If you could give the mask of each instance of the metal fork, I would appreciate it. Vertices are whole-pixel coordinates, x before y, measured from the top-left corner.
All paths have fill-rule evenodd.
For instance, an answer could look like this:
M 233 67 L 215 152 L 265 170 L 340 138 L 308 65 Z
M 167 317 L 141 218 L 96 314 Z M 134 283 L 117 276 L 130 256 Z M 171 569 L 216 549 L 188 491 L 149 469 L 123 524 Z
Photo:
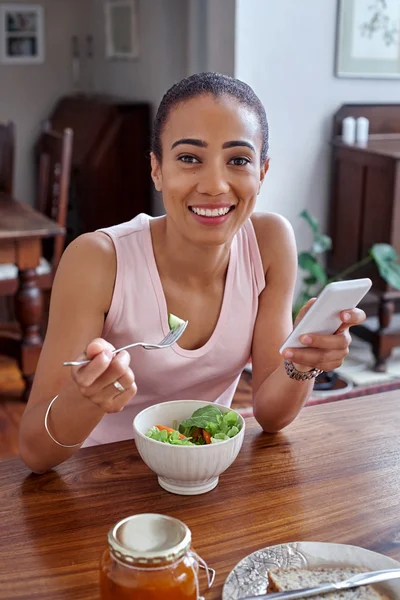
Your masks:
M 133 343 L 112 351 L 113 354 L 116 354 L 123 350 L 124 350 L 138 346 L 141 346 L 145 349 L 151 350 L 152 349 L 161 349 L 169 347 L 173 345 L 181 336 L 185 330 L 188 324 L 188 321 L 186 321 L 173 330 L 170 330 L 168 334 L 157 344 L 147 343 L 143 342 L 139 342 Z M 82 361 L 69 361 L 63 362 L 63 366 L 81 366 L 89 364 L 92 360 L 84 360 Z

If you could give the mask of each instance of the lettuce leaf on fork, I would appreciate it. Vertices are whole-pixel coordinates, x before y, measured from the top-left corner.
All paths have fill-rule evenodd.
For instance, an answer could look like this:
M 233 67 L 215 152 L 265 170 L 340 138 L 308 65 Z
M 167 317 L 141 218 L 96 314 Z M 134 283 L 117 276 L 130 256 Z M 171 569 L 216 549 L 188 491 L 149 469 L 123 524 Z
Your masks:
M 185 321 L 176 316 L 171 313 L 170 313 L 168 317 L 168 323 L 170 330 L 174 331 L 184 323 L 185 323 Z

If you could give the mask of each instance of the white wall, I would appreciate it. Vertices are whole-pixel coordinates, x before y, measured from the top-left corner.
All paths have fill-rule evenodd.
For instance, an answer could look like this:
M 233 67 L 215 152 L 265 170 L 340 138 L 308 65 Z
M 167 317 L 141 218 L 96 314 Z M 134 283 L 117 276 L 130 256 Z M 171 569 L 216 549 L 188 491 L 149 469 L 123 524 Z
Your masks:
M 29 203 L 33 203 L 34 195 L 33 145 L 40 130 L 41 122 L 48 117 L 55 103 L 59 97 L 72 91 L 71 44 L 71 36 L 78 34 L 82 38 L 86 35 L 89 21 L 89 4 L 80 0 L 41 0 L 40 4 L 44 6 L 45 14 L 45 30 L 46 50 L 45 63 L 37 65 L 0 65 L 0 120 L 4 121 L 13 120 L 16 125 L 16 149 L 14 183 L 15 196 L 20 200 Z
M 339 79 L 334 77 L 334 67 L 337 0 L 307 0 L 301 3 L 290 0 L 237 0 L 236 19 L 235 75 L 251 85 L 264 103 L 270 123 L 270 170 L 259 198 L 257 209 L 275 211 L 287 216 L 294 226 L 299 247 L 305 247 L 311 241 L 306 227 L 296 216 L 305 207 L 325 224 L 328 208 L 330 139 L 332 117 L 341 104 L 352 102 L 400 102 L 400 80 L 371 80 Z
M 176 81 L 185 76 L 186 72 L 186 40 L 187 0 L 139 0 L 138 6 L 139 26 L 139 58 L 133 61 L 125 60 L 114 61 L 105 59 L 104 7 L 104 0 L 92 0 L 92 26 L 95 37 L 95 84 L 98 91 L 113 93 L 113 95 L 151 102 L 155 109 L 166 90 Z
M 196 72 L 213 71 L 233 76 L 234 72 L 235 40 L 235 22 L 236 0 L 187 0 L 188 6 L 187 35 L 187 76 Z
M 94 64 L 94 73 L 95 91 L 129 99 L 150 102 L 152 106 L 152 119 L 163 95 L 172 84 L 186 76 L 187 54 L 187 17 L 188 13 L 186 0 L 139 0 L 138 8 L 139 28 L 139 58 L 132 61 L 120 60 L 116 61 L 105 59 L 104 0 L 91 0 L 92 28 L 94 36 L 95 59 Z M 154 199 L 154 213 L 159 214 L 163 211 L 162 202 L 156 193 Z

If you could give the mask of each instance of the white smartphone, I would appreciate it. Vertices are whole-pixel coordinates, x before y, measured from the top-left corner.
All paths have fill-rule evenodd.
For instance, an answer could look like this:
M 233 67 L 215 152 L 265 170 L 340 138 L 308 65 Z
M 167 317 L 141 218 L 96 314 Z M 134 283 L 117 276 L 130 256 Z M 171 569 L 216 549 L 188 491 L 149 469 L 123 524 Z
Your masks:
M 299 338 L 305 334 L 332 334 L 338 329 L 342 322 L 340 318 L 340 313 L 345 310 L 355 308 L 371 287 L 372 283 L 369 278 L 360 278 L 362 279 L 347 280 L 329 283 L 323 289 L 312 306 L 290 334 L 280 349 L 281 354 L 287 348 L 305 348 L 304 344 L 301 343 Z

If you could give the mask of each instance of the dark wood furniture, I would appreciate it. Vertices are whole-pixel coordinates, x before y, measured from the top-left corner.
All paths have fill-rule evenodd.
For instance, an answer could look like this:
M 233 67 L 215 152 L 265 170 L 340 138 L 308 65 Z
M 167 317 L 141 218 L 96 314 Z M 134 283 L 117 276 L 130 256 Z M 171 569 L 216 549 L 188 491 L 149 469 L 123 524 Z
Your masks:
M 374 550 L 400 560 L 400 525 L 398 472 L 400 449 L 400 396 L 397 391 L 368 397 L 305 408 L 296 421 L 280 434 L 271 435 L 263 434 L 254 419 L 247 419 L 244 445 L 236 461 L 220 478 L 219 486 L 205 495 L 178 497 L 159 488 L 156 477 L 140 459 L 133 440 L 84 449 L 55 470 L 45 475 L 35 476 L 16 458 L 0 461 L 0 593 L 9 600 L 24 600 L 32 597 L 32 591 L 43 600 L 99 600 L 98 569 L 100 555 L 105 547 L 108 529 L 123 517 L 140 512 L 155 512 L 174 516 L 184 521 L 192 529 L 194 549 L 217 571 L 215 586 L 206 593 L 207 600 L 220 600 L 223 584 L 228 574 L 238 561 L 253 551 L 270 545 L 292 541 L 320 541 L 353 544 Z
M 75 95 L 63 97 L 59 100 L 49 117 L 52 129 L 60 132 L 65 128 L 71 128 L 74 133 L 74 145 L 72 159 L 71 185 L 67 216 L 67 243 L 82 233 L 117 224 L 131 219 L 142 211 L 151 214 L 151 197 L 152 191 L 150 172 L 150 106 L 146 103 L 140 103 L 94 95 L 89 96 Z
M 0 266 L 4 264 L 15 264 L 18 270 L 18 288 L 14 296 L 15 315 L 20 327 L 20 332 L 15 333 L 6 331 L 0 334 L 0 354 L 16 357 L 26 384 L 26 396 L 31 386 L 42 344 L 40 329 L 42 313 L 42 299 L 41 292 L 37 284 L 37 276 L 36 269 L 39 265 L 42 254 L 42 239 L 64 234 L 64 229 L 41 213 L 27 205 L 16 201 L 6 194 L 0 192 Z
M 368 255 L 368 251 L 374 243 L 390 243 L 400 254 L 400 105 L 343 105 L 334 117 L 332 173 L 332 189 L 330 219 L 330 234 L 332 238 L 332 249 L 328 264 L 331 274 L 337 274 Z M 400 299 L 400 292 L 390 287 L 379 275 L 376 266 L 372 264 L 366 268 L 352 274 L 352 276 L 369 276 L 373 281 L 372 290 L 362 305 L 372 315 L 365 324 L 352 328 L 352 332 L 370 343 L 375 357 L 375 370 L 384 372 L 393 347 L 400 346 L 400 330 L 398 319 L 393 317 L 397 303 Z M 342 119 L 348 115 L 368 117 L 370 124 L 370 136 L 367 145 L 346 145 L 340 139 Z
M 66 215 L 68 203 L 68 197 L 70 182 L 71 160 L 73 141 L 73 131 L 67 128 L 62 134 L 52 131 L 45 131 L 41 137 L 39 149 L 37 208 L 41 213 L 57 223 L 63 232 L 65 229 Z M 37 286 L 43 290 L 51 290 L 55 272 L 64 249 L 65 233 L 54 237 L 48 238 L 42 241 L 42 254 L 37 271 Z M 0 265 L 0 296 L 16 294 L 18 286 L 18 276 L 14 265 Z
M 14 193 L 13 192 L 14 163 L 15 147 L 15 127 L 13 122 L 10 121 L 6 123 L 0 123 L 0 191 L 10 194 Z
M 74 133 L 71 129 L 67 128 L 60 133 L 53 131 L 49 129 L 42 134 L 38 147 L 39 164 L 38 177 L 39 181 L 37 201 L 38 210 L 56 222 L 65 232 L 61 235 L 46 239 L 42 241 L 43 254 L 42 261 L 46 262 L 48 266 L 42 274 L 38 273 L 38 282 L 41 289 L 51 290 L 55 273 L 65 246 L 65 238 L 66 218 L 68 206 Z

